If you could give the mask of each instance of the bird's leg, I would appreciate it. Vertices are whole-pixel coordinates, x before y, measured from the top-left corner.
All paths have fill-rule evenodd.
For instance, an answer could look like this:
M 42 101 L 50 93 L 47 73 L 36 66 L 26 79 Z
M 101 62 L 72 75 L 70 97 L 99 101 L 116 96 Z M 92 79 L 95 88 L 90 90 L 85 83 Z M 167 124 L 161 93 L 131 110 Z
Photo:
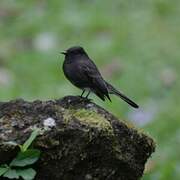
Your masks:
M 83 97 L 83 95 L 85 92 L 85 90 L 83 90 L 81 95 L 79 96 L 82 97 Z
M 89 89 L 87 96 L 86 94 L 86 99 L 88 99 L 89 94 L 90 96 L 91 91 Z

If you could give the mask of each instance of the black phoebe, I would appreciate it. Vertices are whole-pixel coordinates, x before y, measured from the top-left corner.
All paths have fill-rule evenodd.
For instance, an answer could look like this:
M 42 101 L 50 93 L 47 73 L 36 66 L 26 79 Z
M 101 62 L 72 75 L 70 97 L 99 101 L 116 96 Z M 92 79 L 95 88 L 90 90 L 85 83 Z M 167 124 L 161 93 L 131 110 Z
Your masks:
M 113 86 L 104 80 L 95 64 L 94 63 L 89 57 L 85 51 L 82 47 L 76 46 L 78 47 L 73 47 L 69 48 L 66 52 L 61 53 L 65 55 L 65 59 L 63 65 L 63 70 L 65 75 L 70 82 L 74 85 L 83 90 L 81 96 L 82 97 L 85 91 L 88 90 L 88 93 L 86 97 L 87 99 L 91 91 L 92 92 L 95 93 L 98 97 L 104 101 L 107 98 L 111 101 L 109 94 L 114 94 L 118 96 L 133 107 L 138 109 L 138 105 L 131 100 L 122 93 L 114 88 Z

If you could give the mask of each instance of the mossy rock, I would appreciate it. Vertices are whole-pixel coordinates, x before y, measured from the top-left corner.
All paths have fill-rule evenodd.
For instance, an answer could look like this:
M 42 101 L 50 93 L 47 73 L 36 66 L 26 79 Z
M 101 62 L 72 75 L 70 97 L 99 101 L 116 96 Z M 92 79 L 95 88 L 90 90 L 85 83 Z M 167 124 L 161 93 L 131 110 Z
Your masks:
M 0 103 L 0 164 L 10 162 L 17 152 L 18 148 L 3 143 L 14 142 L 22 144 L 28 137 L 31 132 L 33 127 L 39 127 L 44 129 L 43 134 L 38 137 L 34 143 L 34 146 L 42 151 L 41 157 L 37 164 L 33 167 L 37 170 L 36 180 L 41 180 L 50 179 L 57 180 L 121 180 L 135 180 L 140 178 L 143 174 L 145 163 L 155 149 L 154 141 L 146 135 L 137 131 L 136 129 L 129 127 L 124 123 L 102 108 L 91 102 L 79 97 L 73 96 L 69 96 L 59 100 L 42 102 L 42 101 L 27 102 L 23 100 L 18 100 L 2 103 Z

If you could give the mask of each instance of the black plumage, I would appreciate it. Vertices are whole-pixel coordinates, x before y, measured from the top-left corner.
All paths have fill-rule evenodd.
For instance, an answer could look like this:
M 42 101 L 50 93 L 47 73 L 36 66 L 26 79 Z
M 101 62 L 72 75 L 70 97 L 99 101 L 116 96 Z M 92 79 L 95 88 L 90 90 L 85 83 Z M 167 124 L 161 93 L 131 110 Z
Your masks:
M 81 93 L 81 97 L 87 89 L 88 90 L 87 99 L 90 92 L 91 92 L 95 93 L 98 97 L 104 101 L 106 100 L 104 99 L 108 99 L 111 101 L 109 94 L 114 94 L 118 96 L 129 104 L 135 108 L 138 108 L 138 105 L 131 100 L 122 93 L 114 88 L 113 86 L 105 81 L 101 75 L 98 69 L 94 63 L 89 57 L 85 51 L 82 47 L 76 46 L 77 47 L 72 47 L 67 50 L 66 52 L 61 53 L 65 55 L 65 59 L 63 65 L 63 70 L 65 75 L 69 81 L 77 87 L 83 90 L 82 95 Z

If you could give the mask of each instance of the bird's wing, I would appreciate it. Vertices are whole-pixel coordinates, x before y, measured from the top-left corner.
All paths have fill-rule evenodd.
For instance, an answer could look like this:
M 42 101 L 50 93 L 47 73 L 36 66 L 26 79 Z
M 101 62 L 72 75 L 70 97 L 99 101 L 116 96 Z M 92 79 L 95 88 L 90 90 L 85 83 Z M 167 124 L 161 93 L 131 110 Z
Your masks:
M 109 96 L 108 93 L 108 89 L 106 83 L 102 77 L 96 66 L 92 61 L 87 61 L 89 62 L 83 62 L 81 65 L 81 72 L 83 72 L 83 74 L 87 79 L 87 80 L 92 87 L 91 87 L 94 91 L 94 93 L 100 97 L 100 98 L 104 100 L 104 96 L 105 96 L 111 101 Z

